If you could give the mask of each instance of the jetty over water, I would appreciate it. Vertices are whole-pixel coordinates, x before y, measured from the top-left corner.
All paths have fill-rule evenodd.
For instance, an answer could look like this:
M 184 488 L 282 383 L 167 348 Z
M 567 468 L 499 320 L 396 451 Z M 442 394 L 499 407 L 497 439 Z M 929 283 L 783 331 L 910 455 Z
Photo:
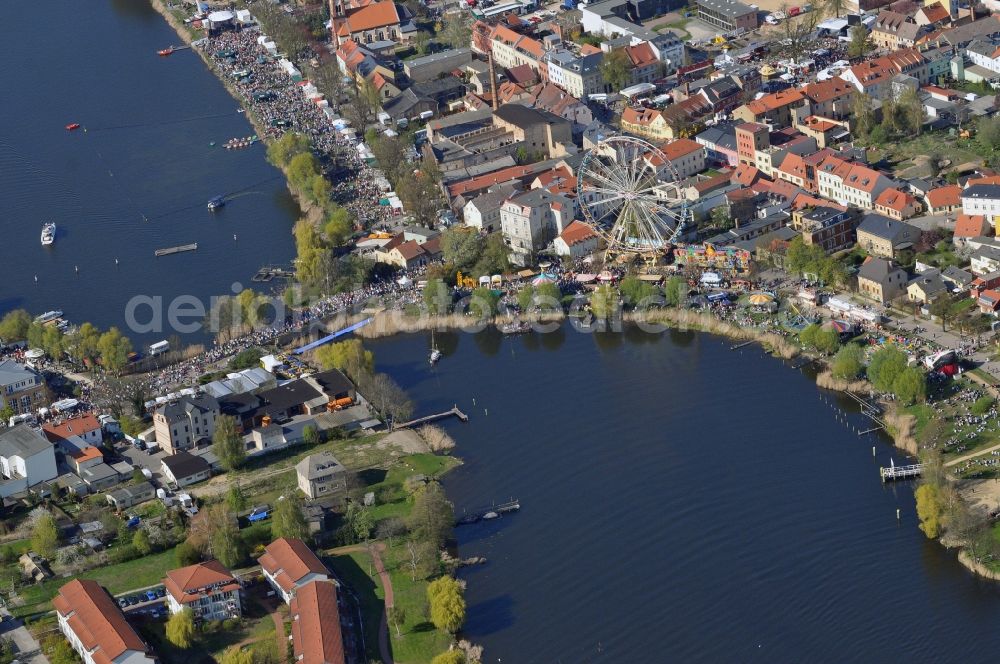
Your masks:
M 165 248 L 155 250 L 153 254 L 157 257 L 169 255 L 184 252 L 197 250 L 199 244 L 195 243 Z
M 468 422 L 468 416 L 455 405 L 452 409 L 439 413 L 430 415 L 402 423 L 395 424 L 394 428 L 399 429 L 404 428 L 408 428 L 435 421 L 453 416 L 457 417 L 461 422 Z
M 464 514 L 456 520 L 456 526 L 473 524 L 481 521 L 494 519 L 506 514 L 518 511 L 520 508 L 519 500 L 512 499 L 504 503 L 498 504 L 487 507 L 477 508 Z
M 919 476 L 922 472 L 923 464 L 911 464 L 913 465 L 899 466 L 892 465 L 889 467 L 881 467 L 880 472 L 881 478 L 883 482 L 907 479 Z

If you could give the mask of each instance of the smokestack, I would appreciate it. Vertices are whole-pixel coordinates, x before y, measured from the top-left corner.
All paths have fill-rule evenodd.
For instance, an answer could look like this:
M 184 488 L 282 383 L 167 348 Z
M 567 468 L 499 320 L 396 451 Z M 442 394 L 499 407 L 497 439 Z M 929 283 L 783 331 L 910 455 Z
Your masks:
M 492 96 L 492 107 L 494 111 L 498 110 L 499 105 L 497 80 L 495 64 L 492 51 L 489 52 L 489 73 Z

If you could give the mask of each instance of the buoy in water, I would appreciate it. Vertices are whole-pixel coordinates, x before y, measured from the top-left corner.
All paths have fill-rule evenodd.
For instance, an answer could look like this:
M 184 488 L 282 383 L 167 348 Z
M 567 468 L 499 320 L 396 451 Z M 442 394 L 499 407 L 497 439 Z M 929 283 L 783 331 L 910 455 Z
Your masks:
M 216 144 L 215 140 L 209 143 L 210 148 L 211 147 L 214 147 Z

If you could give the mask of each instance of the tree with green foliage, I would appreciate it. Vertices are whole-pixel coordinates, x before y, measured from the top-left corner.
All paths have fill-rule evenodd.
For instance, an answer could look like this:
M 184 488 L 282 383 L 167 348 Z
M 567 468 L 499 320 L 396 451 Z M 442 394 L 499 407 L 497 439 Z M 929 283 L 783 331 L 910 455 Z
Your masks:
M 237 429 L 235 418 L 225 415 L 221 415 L 216 418 L 212 449 L 225 470 L 230 471 L 238 469 L 245 463 L 246 453 L 242 437 Z
M 440 245 L 444 260 L 460 270 L 466 269 L 476 263 L 484 250 L 485 242 L 482 236 L 472 227 L 456 226 L 446 230 L 441 234 Z
M 231 483 L 226 495 L 226 505 L 232 512 L 237 513 L 241 512 L 247 509 L 249 501 L 239 481 Z
M 414 495 L 414 502 L 407 524 L 412 532 L 416 537 L 432 544 L 436 549 L 440 548 L 451 534 L 454 523 L 454 513 L 452 504 L 448 501 L 443 489 L 438 482 L 432 481 L 421 487 Z
M 505 244 L 501 233 L 492 233 L 486 237 L 480 257 L 472 269 L 472 273 L 480 275 L 507 273 L 510 269 L 509 252 L 509 247 Z
M 59 635 L 53 635 L 53 636 L 42 639 L 41 648 L 50 664 L 78 664 L 82 661 L 77 654 L 66 640 Z
M 840 347 L 840 334 L 831 326 L 827 325 L 821 327 L 816 333 L 813 342 L 816 349 L 826 355 L 834 354 Z
M 619 291 L 623 298 L 626 305 L 633 309 L 649 303 L 659 296 L 659 292 L 655 286 L 632 275 L 624 278 L 619 285 Z
M 233 645 L 226 649 L 219 660 L 219 664 L 254 664 L 253 653 L 249 650 L 245 650 L 238 645 Z
M 455 649 L 439 654 L 431 660 L 431 664 L 466 664 L 466 658 L 462 651 Z
M 251 650 L 252 658 L 252 664 L 287 664 L 288 659 L 288 655 L 287 651 L 280 651 L 276 640 L 272 638 L 263 638 L 254 643 Z
M 175 547 L 174 552 L 175 560 L 178 567 L 183 567 L 195 564 L 201 561 L 202 557 L 197 548 L 187 542 L 182 542 Z
M 220 503 L 208 509 L 207 522 L 209 535 L 208 542 L 211 554 L 225 566 L 229 568 L 237 567 L 245 562 L 248 554 L 246 543 L 241 534 L 234 514 L 230 512 L 225 504 Z
M 285 132 L 278 140 L 271 143 L 267 149 L 267 158 L 274 164 L 279 167 L 287 167 L 293 158 L 300 154 L 310 152 L 311 146 L 308 136 L 295 132 Z
M 149 533 L 143 528 L 139 528 L 134 534 L 132 540 L 132 544 L 135 549 L 140 555 L 145 556 L 152 552 L 153 546 L 150 540 Z
M 350 212 L 346 208 L 339 206 L 335 206 L 327 217 L 324 227 L 324 232 L 332 245 L 337 246 L 344 245 L 350 237 L 353 232 L 353 223 Z
M 907 355 L 895 345 L 887 344 L 874 352 L 870 360 L 867 370 L 868 379 L 879 392 L 892 392 L 894 382 L 907 366 Z
M 310 152 L 305 152 L 296 155 L 292 158 L 287 167 L 288 180 L 296 187 L 300 189 L 305 189 L 309 184 L 313 177 L 319 174 L 319 164 L 315 156 Z
M 847 48 L 847 53 L 849 58 L 859 60 L 863 59 L 874 49 L 874 45 L 871 40 L 869 31 L 866 26 L 859 24 L 852 27 L 849 34 L 850 38 Z
M 472 291 L 469 304 L 469 313 L 481 319 L 486 318 L 491 318 L 497 314 L 499 305 L 500 295 L 491 288 L 487 286 L 483 286 L 477 288 Z
M 316 350 L 316 360 L 324 370 L 336 369 L 342 371 L 357 382 L 365 374 L 371 374 L 374 369 L 374 355 L 372 351 L 365 349 L 361 340 L 356 338 L 325 345 Z
M 371 510 L 351 501 L 345 514 L 345 522 L 350 531 L 350 535 L 355 542 L 363 542 L 368 540 L 372 533 L 375 527 L 375 522 Z
M 947 331 L 947 326 L 955 319 L 955 312 L 953 308 L 953 301 L 945 295 L 941 295 L 931 303 L 929 309 L 932 316 L 938 319 L 941 323 L 942 331 Z
M 899 123 L 904 131 L 909 135 L 919 135 L 922 131 L 925 115 L 924 107 L 916 88 L 907 87 L 899 96 L 896 103 L 896 110 L 899 116 Z
M 815 347 L 816 337 L 820 329 L 820 325 L 815 323 L 809 325 L 799 332 L 799 340 L 802 345 L 810 348 Z
M 673 276 L 668 279 L 664 287 L 664 295 L 667 306 L 676 307 L 681 305 L 685 302 L 688 291 L 688 284 L 681 276 Z
M 165 632 L 166 638 L 173 646 L 182 649 L 187 649 L 191 647 L 195 631 L 193 612 L 188 608 L 171 615 L 166 624 Z
M 442 29 L 439 36 L 443 41 L 455 49 L 470 47 L 472 33 L 471 24 L 470 13 L 462 11 L 446 13 L 442 20 Z
M 846 380 L 853 380 L 859 377 L 864 370 L 864 351 L 862 347 L 857 344 L 850 343 L 843 346 L 836 354 L 831 363 L 831 372 L 835 378 Z
M 307 191 L 309 199 L 317 205 L 324 207 L 330 203 L 330 199 L 332 192 L 332 187 L 326 177 L 321 174 L 317 173 L 310 178 L 308 182 Z
M 300 499 L 297 493 L 291 493 L 278 500 L 274 508 L 272 518 L 271 531 L 274 538 L 287 538 L 304 540 L 308 538 L 308 528 Z
M 344 114 L 358 132 L 363 133 L 369 125 L 373 122 L 380 107 L 380 95 L 373 83 L 366 79 L 359 85 L 350 87 L 349 95 L 349 103 L 343 107 Z
M 628 86 L 631 76 L 631 62 L 623 49 L 617 49 L 605 54 L 599 67 L 603 80 L 611 86 L 613 91 L 618 91 L 623 89 Z
M 420 30 L 412 37 L 412 43 L 414 47 L 419 55 L 425 55 L 428 51 L 431 39 L 430 33 Z
M 417 223 L 430 227 L 434 226 L 437 220 L 436 214 L 444 205 L 440 184 L 440 169 L 432 160 L 425 158 L 421 163 L 420 168 L 403 174 L 397 183 L 396 190 L 407 212 L 411 214 Z
M 720 231 L 727 231 L 734 227 L 735 223 L 730 213 L 729 208 L 725 205 L 720 205 L 712 209 L 710 217 L 712 226 Z
M 929 539 L 934 539 L 940 535 L 942 528 L 942 521 L 945 511 L 940 489 L 935 485 L 927 483 L 922 483 L 915 492 L 917 514 L 920 521 L 919 527 Z
M 427 588 L 427 595 L 430 606 L 430 613 L 431 621 L 438 629 L 453 634 L 460 629 L 465 620 L 466 606 L 462 589 L 456 580 L 448 576 L 443 576 L 431 582 Z
M 908 405 L 922 401 L 926 398 L 926 375 L 921 369 L 915 366 L 909 366 L 905 368 L 894 378 L 892 386 L 892 392 L 903 404 Z
M 451 291 L 441 278 L 428 279 L 423 291 L 423 300 L 425 305 L 431 314 L 446 314 L 450 308 L 452 301 Z
M 605 284 L 595 289 L 591 294 L 589 300 L 591 311 L 597 320 L 607 320 L 616 315 L 619 303 L 619 294 L 612 286 Z
M 6 313 L 0 322 L 0 340 L 8 343 L 27 339 L 27 332 L 33 320 L 30 314 L 23 309 L 16 309 Z
M 293 229 L 296 245 L 297 255 L 295 263 L 296 271 L 296 279 L 306 287 L 316 287 L 322 283 L 328 274 L 325 268 L 329 253 L 315 225 L 307 219 L 299 219 Z
M 100 354 L 103 368 L 107 371 L 117 374 L 127 365 L 129 355 L 134 351 L 129 339 L 121 334 L 117 327 L 111 327 L 108 331 L 101 335 L 97 342 L 97 348 Z
M 46 512 L 38 517 L 35 521 L 31 533 L 31 545 L 33 550 L 44 558 L 51 558 L 55 553 L 60 541 L 60 532 L 54 517 L 50 513 Z
M 868 136 L 877 125 L 873 105 L 873 101 L 871 97 L 865 93 L 859 91 L 852 94 L 851 105 L 851 123 L 852 131 L 856 136 L 863 137 Z
M 316 426 L 312 425 L 307 425 L 303 430 L 303 441 L 306 445 L 315 446 L 322 442 L 322 437 Z

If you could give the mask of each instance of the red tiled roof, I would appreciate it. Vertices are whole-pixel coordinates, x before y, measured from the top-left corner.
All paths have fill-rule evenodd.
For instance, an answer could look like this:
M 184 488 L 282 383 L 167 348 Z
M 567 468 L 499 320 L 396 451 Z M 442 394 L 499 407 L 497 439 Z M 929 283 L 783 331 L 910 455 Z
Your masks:
M 815 103 L 821 103 L 851 96 L 857 89 L 848 82 L 839 77 L 833 77 L 823 81 L 818 81 L 805 85 L 801 90 L 803 94 Z
M 915 204 L 917 200 L 911 195 L 894 188 L 887 188 L 881 192 L 875 200 L 875 205 L 885 207 L 901 213 L 905 212 L 906 208 Z
M 410 240 L 402 243 L 395 248 L 396 250 L 404 260 L 408 261 L 412 260 L 425 253 L 425 252 L 422 246 L 414 240 Z
M 352 11 L 348 14 L 347 21 L 351 33 L 375 29 L 399 24 L 399 18 L 395 4 L 392 0 L 379 0 L 359 9 Z
M 732 174 L 731 181 L 742 185 L 748 187 L 755 183 L 761 176 L 761 171 L 754 166 L 740 163 Z
M 60 588 L 58 595 L 53 600 L 54 609 L 68 622 L 70 627 L 88 651 L 92 651 L 95 664 L 110 664 L 127 651 L 148 652 L 148 647 L 126 620 L 122 612 L 106 590 L 95 581 L 75 579 Z
M 656 109 L 644 108 L 635 109 L 630 107 L 624 109 L 621 117 L 622 123 L 626 122 L 630 124 L 644 126 L 648 126 L 658 119 L 663 117 L 663 113 Z
M 279 538 L 267 546 L 264 553 L 259 559 L 262 569 L 272 576 L 282 589 L 288 592 L 305 577 L 311 574 L 328 576 L 329 572 L 312 550 L 300 539 Z
M 766 95 L 747 104 L 748 108 L 756 115 L 761 115 L 773 110 L 795 103 L 803 99 L 804 95 L 798 89 L 789 89 Z
M 961 204 L 960 198 L 962 189 L 957 185 L 949 185 L 929 190 L 926 195 L 929 206 L 933 208 L 950 207 L 957 206 Z
M 295 661 L 301 664 L 343 664 L 345 657 L 337 600 L 337 590 L 335 585 L 328 581 L 313 581 L 300 588 L 290 604 L 292 623 L 291 631 Z
M 79 451 L 71 454 L 74 460 L 79 463 L 84 461 L 96 459 L 103 459 L 103 453 L 96 447 L 92 446 L 88 446 Z
M 671 142 L 661 145 L 660 148 L 663 153 L 669 160 L 673 161 L 695 152 L 703 151 L 705 147 L 693 140 L 688 138 L 679 138 Z
M 54 442 L 67 439 L 74 436 L 82 436 L 101 428 L 99 421 L 91 412 L 86 414 L 70 418 L 61 422 L 51 422 L 43 424 L 42 429 L 49 441 Z
M 954 237 L 976 237 L 986 235 L 989 228 L 984 215 L 974 215 L 958 214 L 956 218 L 954 233 Z
M 178 603 L 185 604 L 200 598 L 200 590 L 209 586 L 221 586 L 215 591 L 220 592 L 239 589 L 239 584 L 229 571 L 216 559 L 182 568 L 169 571 L 164 581 L 165 588 L 174 598 Z
M 563 231 L 560 237 L 569 247 L 577 244 L 597 237 L 596 233 L 587 225 L 579 221 L 572 221 Z
M 631 63 L 632 67 L 639 68 L 654 65 L 659 61 L 650 43 L 646 41 L 644 41 L 634 45 L 625 47 L 625 52 Z
M 531 165 L 509 167 L 469 179 L 447 185 L 448 193 L 450 198 L 487 188 L 492 185 L 507 182 L 513 180 L 521 180 L 533 174 L 535 170 Z
M 920 10 L 923 14 L 926 20 L 931 24 L 950 20 L 950 13 L 941 3 L 937 2 L 929 5 L 926 5 Z

